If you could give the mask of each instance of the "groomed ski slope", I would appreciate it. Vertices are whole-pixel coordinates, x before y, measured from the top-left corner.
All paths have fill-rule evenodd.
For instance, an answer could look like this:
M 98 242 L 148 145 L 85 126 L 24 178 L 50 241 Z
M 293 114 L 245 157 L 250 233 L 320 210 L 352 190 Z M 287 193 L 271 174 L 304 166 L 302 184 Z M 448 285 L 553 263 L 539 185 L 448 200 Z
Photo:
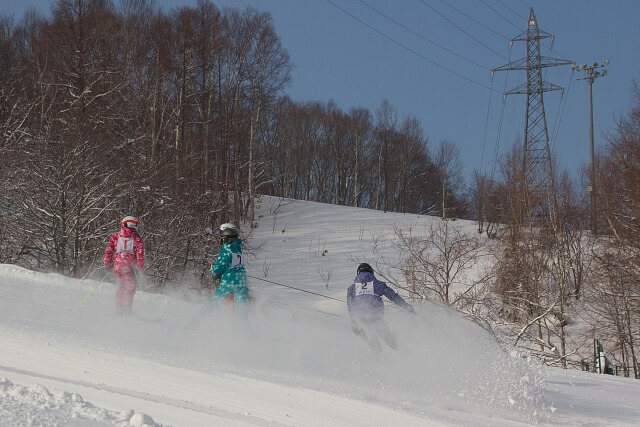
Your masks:
M 259 212 L 259 227 L 252 232 L 250 244 L 253 248 L 249 269 L 252 302 L 249 317 L 250 331 L 235 322 L 234 314 L 225 308 L 211 315 L 198 331 L 184 328 L 204 299 L 180 285 L 170 294 L 137 293 L 134 305 L 136 317 L 114 316 L 114 285 L 105 282 L 73 280 L 54 274 L 41 274 L 10 265 L 0 265 L 0 425 L 143 426 L 266 425 L 301 426 L 439 426 L 443 425 L 512 426 L 539 424 L 578 426 L 635 425 L 640 416 L 640 381 L 536 366 L 518 354 L 506 352 L 481 328 L 452 311 L 433 304 L 417 306 L 419 318 L 390 307 L 387 311 L 389 323 L 398 334 L 400 349 L 396 352 L 387 349 L 381 358 L 374 357 L 363 342 L 351 332 L 344 302 L 347 287 L 355 275 L 356 260 L 372 260 L 375 242 L 399 225 L 439 220 L 430 217 L 397 214 L 264 197 Z M 473 232 L 474 224 L 458 222 Z

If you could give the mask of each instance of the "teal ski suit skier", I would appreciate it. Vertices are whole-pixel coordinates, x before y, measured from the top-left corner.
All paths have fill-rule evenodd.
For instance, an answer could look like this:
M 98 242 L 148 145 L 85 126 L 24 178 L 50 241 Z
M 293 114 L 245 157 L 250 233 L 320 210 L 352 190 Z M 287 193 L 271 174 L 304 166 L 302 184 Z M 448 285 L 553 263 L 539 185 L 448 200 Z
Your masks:
M 219 279 L 219 284 L 214 294 L 204 306 L 199 311 L 191 322 L 193 327 L 196 327 L 202 319 L 212 312 L 223 301 L 229 301 L 233 296 L 233 301 L 241 317 L 246 321 L 246 304 L 248 300 L 248 291 L 247 278 L 242 251 L 242 241 L 239 237 L 235 226 L 230 223 L 225 223 L 220 226 L 221 239 L 221 248 L 215 262 L 212 266 L 210 270 L 215 279 Z

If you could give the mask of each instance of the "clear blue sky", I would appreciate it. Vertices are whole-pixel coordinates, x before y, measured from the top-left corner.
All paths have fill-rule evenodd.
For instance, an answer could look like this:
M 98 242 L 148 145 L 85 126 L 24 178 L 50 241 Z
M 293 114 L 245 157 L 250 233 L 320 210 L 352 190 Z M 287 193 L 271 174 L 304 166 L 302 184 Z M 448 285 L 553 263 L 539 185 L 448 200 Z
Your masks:
M 610 59 L 607 76 L 596 79 L 593 88 L 595 149 L 605 145 L 604 134 L 615 130 L 615 119 L 628 112 L 633 100 L 631 91 L 634 79 L 640 80 L 640 56 L 635 45 L 640 39 L 640 0 L 595 1 L 540 0 L 227 0 L 213 0 L 218 7 L 231 6 L 241 8 L 248 6 L 271 13 L 277 31 L 295 66 L 292 85 L 286 91 L 295 100 L 335 101 L 343 110 L 363 106 L 374 112 L 385 98 L 397 109 L 400 117 L 413 116 L 420 121 L 427 137 L 434 146 L 446 137 L 459 146 L 468 175 L 475 168 L 491 174 L 494 156 L 508 151 L 515 141 L 523 142 L 526 95 L 509 95 L 503 103 L 502 93 L 525 82 L 525 71 L 498 72 L 492 77 L 490 70 L 524 57 L 526 52 L 525 42 L 514 42 L 510 50 L 509 41 L 525 31 L 530 6 L 534 10 L 540 29 L 555 36 L 552 52 L 549 39 L 542 42 L 542 55 L 588 64 Z M 561 166 L 574 175 L 589 161 L 589 91 L 583 72 L 573 72 L 570 66 L 545 69 L 545 81 L 563 87 L 565 92 L 546 92 L 544 96 L 551 148 L 558 157 Z M 43 0 L 10 1 L 1 8 L 19 18 L 29 5 L 47 12 L 51 2 Z M 156 0 L 166 10 L 179 6 L 196 5 L 196 0 Z

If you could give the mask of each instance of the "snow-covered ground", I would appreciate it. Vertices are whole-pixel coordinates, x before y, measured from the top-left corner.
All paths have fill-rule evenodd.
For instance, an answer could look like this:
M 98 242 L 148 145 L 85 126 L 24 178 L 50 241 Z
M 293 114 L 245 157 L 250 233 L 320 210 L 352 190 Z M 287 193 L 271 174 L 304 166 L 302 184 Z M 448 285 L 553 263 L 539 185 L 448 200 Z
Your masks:
M 235 321 L 234 313 L 225 307 L 211 315 L 197 331 L 184 327 L 202 304 L 202 298 L 177 287 L 174 295 L 137 292 L 134 304 L 135 317 L 119 317 L 114 314 L 115 286 L 106 282 L 72 280 L 55 274 L 41 274 L 10 265 L 0 265 L 0 426 L 280 426 L 519 426 L 532 424 L 574 426 L 612 426 L 637 425 L 640 419 L 640 380 L 539 367 L 520 355 L 507 353 L 481 328 L 452 311 L 433 304 L 417 306 L 418 318 L 389 306 L 387 320 L 399 336 L 399 351 L 385 350 L 383 357 L 374 357 L 364 342 L 352 333 L 346 311 L 346 289 L 355 276 L 356 260 L 372 260 L 375 242 L 398 225 L 438 220 L 430 217 L 394 214 L 307 202 L 263 198 L 258 228 L 252 233 L 251 246 L 258 247 L 249 263 L 251 298 L 248 329 Z

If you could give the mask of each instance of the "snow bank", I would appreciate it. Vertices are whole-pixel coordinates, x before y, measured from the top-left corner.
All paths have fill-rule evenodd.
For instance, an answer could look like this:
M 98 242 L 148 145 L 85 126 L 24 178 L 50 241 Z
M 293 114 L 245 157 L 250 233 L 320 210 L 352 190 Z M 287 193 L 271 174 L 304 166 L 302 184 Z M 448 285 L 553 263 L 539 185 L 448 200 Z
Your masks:
M 28 387 L 17 385 L 5 378 L 0 378 L 0 420 L 2 425 L 11 426 L 54 426 L 58 425 L 77 426 L 97 426 L 101 425 L 143 427 L 162 427 L 149 416 L 130 410 L 120 412 L 112 411 L 97 407 L 83 400 L 82 396 L 76 393 L 64 392 L 54 395 L 46 388 L 38 384 Z

